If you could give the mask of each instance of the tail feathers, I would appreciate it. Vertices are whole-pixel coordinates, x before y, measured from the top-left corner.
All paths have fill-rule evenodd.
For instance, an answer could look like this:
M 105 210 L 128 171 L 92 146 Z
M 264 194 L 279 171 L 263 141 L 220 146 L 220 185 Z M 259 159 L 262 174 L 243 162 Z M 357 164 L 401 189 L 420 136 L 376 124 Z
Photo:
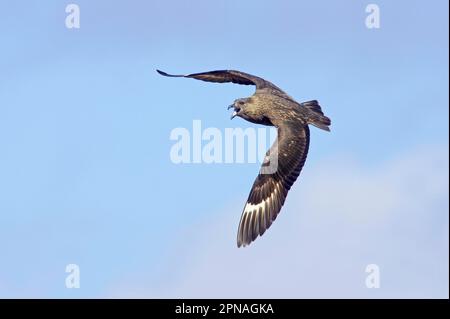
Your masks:
M 312 111 L 321 115 L 324 115 L 319 104 L 317 100 L 310 100 L 312 101 L 308 101 L 301 103 L 302 106 L 311 110 Z
M 326 131 L 330 131 L 331 120 L 326 116 L 324 114 L 317 100 L 312 100 L 305 102 L 301 103 L 302 106 L 310 110 L 310 114 L 309 123 L 317 127 Z

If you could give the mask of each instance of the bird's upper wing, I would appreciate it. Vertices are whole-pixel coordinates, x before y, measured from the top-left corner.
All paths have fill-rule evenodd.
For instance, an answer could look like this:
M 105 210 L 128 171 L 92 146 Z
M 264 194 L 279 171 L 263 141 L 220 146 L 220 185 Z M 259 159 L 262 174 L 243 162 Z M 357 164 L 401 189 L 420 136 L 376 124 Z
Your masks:
M 237 238 L 237 243 L 238 247 L 247 245 L 254 241 L 258 235 L 262 235 L 270 226 L 277 216 L 283 205 L 289 189 L 296 180 L 303 166 L 307 156 L 309 145 L 309 131 L 308 124 L 298 125 L 287 124 L 278 128 L 278 135 L 277 139 L 267 153 L 261 168 L 260 172 L 253 185 L 242 214 L 239 226 Z
M 174 77 L 179 77 L 192 78 L 200 80 L 209 82 L 224 83 L 230 82 L 238 84 L 247 85 L 255 85 L 257 90 L 261 90 L 267 88 L 275 89 L 281 91 L 280 89 L 271 83 L 259 77 L 242 72 L 233 70 L 220 70 L 198 73 L 191 74 L 185 75 L 174 75 L 158 70 L 156 71 L 163 76 Z

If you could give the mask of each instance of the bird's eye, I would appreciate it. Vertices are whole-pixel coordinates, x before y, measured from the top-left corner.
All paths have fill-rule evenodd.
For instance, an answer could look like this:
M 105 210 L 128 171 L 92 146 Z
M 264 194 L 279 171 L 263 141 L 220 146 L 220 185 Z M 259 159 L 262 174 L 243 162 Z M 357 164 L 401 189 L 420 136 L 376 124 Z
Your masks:
M 243 101 L 239 101 L 238 103 L 239 105 L 243 105 L 245 103 Z

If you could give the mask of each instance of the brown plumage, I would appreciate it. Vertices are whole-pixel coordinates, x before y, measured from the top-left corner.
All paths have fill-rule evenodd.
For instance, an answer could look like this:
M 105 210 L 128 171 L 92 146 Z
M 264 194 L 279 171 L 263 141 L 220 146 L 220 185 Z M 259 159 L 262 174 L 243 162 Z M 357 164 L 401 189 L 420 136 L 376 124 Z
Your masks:
M 238 247 L 248 245 L 267 230 L 276 218 L 284 203 L 288 192 L 299 175 L 307 156 L 310 137 L 308 123 L 329 132 L 330 119 L 324 115 L 319 104 L 316 100 L 301 103 L 297 102 L 275 85 L 259 77 L 238 71 L 230 70 L 223 70 L 185 75 L 173 75 L 157 70 L 162 75 L 172 77 L 186 77 L 211 82 L 224 83 L 229 82 L 246 85 L 256 85 L 256 91 L 251 97 L 238 99 L 230 106 L 234 111 L 232 117 L 238 116 L 253 123 L 275 126 L 278 132 L 277 139 L 267 152 L 259 173 L 253 185 L 241 216 L 237 238 Z

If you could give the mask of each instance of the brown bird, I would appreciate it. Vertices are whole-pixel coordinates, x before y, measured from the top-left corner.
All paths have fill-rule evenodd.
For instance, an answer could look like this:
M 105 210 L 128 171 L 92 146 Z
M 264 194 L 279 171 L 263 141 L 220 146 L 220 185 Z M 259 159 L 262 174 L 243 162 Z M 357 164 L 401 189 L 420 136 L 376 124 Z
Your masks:
M 307 157 L 310 137 L 309 123 L 328 132 L 331 124 L 330 119 L 324 115 L 319 104 L 316 100 L 299 103 L 275 85 L 259 77 L 238 71 L 230 70 L 222 70 L 184 75 L 173 75 L 157 70 L 162 76 L 192 78 L 205 81 L 223 83 L 229 82 L 246 85 L 256 85 L 256 91 L 252 96 L 235 100 L 229 107 L 234 109 L 231 119 L 237 116 L 251 122 L 264 125 L 277 127 L 277 139 L 267 152 L 260 171 L 253 185 L 242 213 L 238 230 L 237 239 L 238 247 L 248 245 L 268 229 L 279 213 L 284 203 L 289 190 L 298 177 Z

